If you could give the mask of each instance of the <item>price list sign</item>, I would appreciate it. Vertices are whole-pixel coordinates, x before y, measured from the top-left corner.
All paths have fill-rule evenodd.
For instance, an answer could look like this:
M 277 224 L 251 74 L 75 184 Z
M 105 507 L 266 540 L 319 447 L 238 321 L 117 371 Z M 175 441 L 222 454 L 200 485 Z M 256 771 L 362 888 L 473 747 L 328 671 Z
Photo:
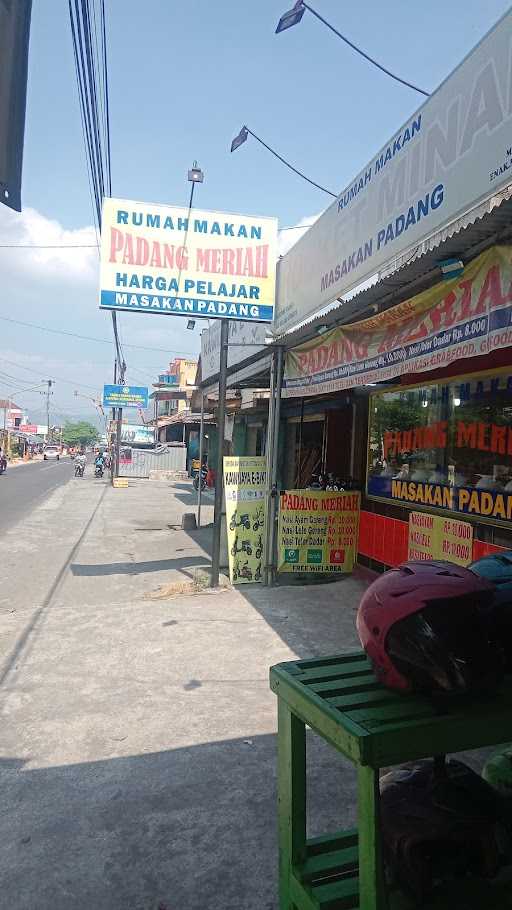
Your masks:
M 443 559 L 466 567 L 472 560 L 473 528 L 470 523 L 420 512 L 411 512 L 409 518 L 408 559 L 424 560 Z
M 349 492 L 332 492 L 312 490 L 293 490 L 282 492 L 280 498 L 278 536 L 278 571 L 293 573 L 348 573 L 352 571 L 357 551 L 360 508 L 360 494 Z

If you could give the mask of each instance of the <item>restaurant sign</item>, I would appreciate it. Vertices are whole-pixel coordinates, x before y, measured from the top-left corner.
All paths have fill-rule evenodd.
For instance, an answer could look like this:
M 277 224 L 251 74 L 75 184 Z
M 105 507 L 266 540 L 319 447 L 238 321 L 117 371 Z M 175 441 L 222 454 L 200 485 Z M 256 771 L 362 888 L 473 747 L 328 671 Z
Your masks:
M 490 208 L 484 204 L 510 183 L 512 160 L 511 126 L 512 14 L 510 9 L 493 28 L 351 181 L 326 210 L 284 256 L 279 265 L 279 283 L 274 330 L 281 335 L 389 267 L 395 270 L 413 258 L 421 244 L 464 216 L 470 223 L 480 216 L 479 208 Z
M 483 253 L 466 267 L 462 275 L 437 285 L 371 318 L 335 329 L 288 352 L 286 358 L 283 395 L 289 397 L 322 394 L 391 379 L 406 373 L 419 373 L 445 367 L 454 361 L 489 354 L 495 350 L 512 346 L 512 246 L 497 246 Z
M 103 202 L 100 281 L 100 308 L 106 309 L 190 317 L 221 318 L 271 323 L 274 311 L 275 267 L 277 252 L 277 219 L 209 211 L 107 198 Z

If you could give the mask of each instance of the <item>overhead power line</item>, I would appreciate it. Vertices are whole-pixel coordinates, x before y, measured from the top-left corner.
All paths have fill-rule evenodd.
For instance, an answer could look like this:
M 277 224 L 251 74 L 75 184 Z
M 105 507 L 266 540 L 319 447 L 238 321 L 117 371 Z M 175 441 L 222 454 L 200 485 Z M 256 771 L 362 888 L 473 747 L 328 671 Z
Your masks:
M 99 249 L 98 243 L 90 244 L 28 244 L 23 243 L 19 244 L 0 244 L 0 249 L 13 249 L 17 248 L 22 249 Z
M 112 345 L 115 341 L 107 339 L 97 338 L 67 331 L 60 329 L 56 329 L 24 321 L 17 320 L 4 316 L 0 316 L 0 320 L 10 323 L 36 329 L 54 334 L 62 335 L 92 342 Z M 158 353 L 163 353 L 167 355 L 173 355 L 189 357 L 197 356 L 191 352 L 137 345 L 125 342 L 124 346 L 129 348 L 148 351 Z

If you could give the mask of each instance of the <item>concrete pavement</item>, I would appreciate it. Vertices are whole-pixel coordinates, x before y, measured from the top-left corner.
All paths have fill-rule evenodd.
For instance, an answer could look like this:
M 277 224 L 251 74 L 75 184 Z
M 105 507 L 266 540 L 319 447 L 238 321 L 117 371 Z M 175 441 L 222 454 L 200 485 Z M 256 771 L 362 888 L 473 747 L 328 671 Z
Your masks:
M 269 592 L 261 586 L 159 600 L 144 597 L 171 579 L 190 579 L 195 567 L 208 562 L 204 545 L 208 530 L 187 534 L 179 530 L 182 511 L 190 509 L 190 485 L 137 481 L 119 491 L 89 476 L 61 486 L 2 538 L 2 558 L 9 571 L 0 593 L 1 707 L 2 711 L 0 783 L 4 799 L 0 823 L 0 886 L 3 904 L 13 910 L 202 910 L 269 910 L 277 907 L 276 884 L 275 700 L 268 688 L 268 667 L 276 662 L 354 644 L 353 605 L 364 583 L 351 578 L 329 586 L 327 597 L 319 589 L 283 588 Z M 312 738 L 312 831 L 329 830 L 353 817 L 353 772 Z M 208 521 L 213 508 L 206 503 L 203 514 Z

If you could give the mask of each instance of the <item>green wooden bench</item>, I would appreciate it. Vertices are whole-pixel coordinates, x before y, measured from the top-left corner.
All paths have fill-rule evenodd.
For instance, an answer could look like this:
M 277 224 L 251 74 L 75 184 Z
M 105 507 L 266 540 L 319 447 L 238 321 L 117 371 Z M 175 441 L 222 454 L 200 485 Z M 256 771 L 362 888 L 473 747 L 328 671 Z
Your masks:
M 389 691 L 378 682 L 364 652 L 358 652 L 280 664 L 270 669 L 270 686 L 278 697 L 279 910 L 386 910 L 390 907 L 406 910 L 412 906 L 399 892 L 387 897 L 383 886 L 379 844 L 379 769 L 415 759 L 472 749 L 512 741 L 512 677 L 507 680 L 497 694 L 437 713 L 431 701 L 423 697 L 402 695 Z M 353 763 L 357 767 L 358 828 L 309 839 L 306 833 L 306 724 Z M 467 879 L 453 884 L 425 906 L 423 910 L 470 910 L 505 910 L 512 907 L 512 884 L 505 878 L 493 883 Z

